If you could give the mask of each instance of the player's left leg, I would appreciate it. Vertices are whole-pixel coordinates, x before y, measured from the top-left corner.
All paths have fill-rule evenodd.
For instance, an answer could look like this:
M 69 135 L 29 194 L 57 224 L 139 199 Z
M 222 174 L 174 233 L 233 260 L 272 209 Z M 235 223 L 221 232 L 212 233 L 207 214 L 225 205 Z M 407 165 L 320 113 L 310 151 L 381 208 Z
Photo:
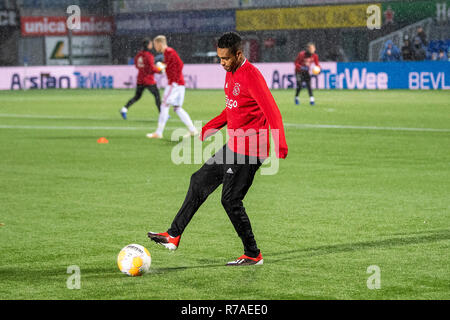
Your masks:
M 173 85 L 167 85 L 164 91 L 164 97 L 160 108 L 160 112 L 158 121 L 158 125 L 157 129 L 154 133 L 150 133 L 146 135 L 149 138 L 155 138 L 160 139 L 162 138 L 164 129 L 167 122 L 169 118 L 169 111 L 170 103 L 169 99 L 173 93 L 174 87 Z
M 227 265 L 238 265 L 263 264 L 262 256 L 255 240 L 250 221 L 243 204 L 243 200 L 253 182 L 254 177 L 262 162 L 258 159 L 255 161 L 250 161 L 250 157 L 234 154 L 238 157 L 245 157 L 245 164 L 240 164 L 238 161 L 233 164 L 226 164 L 224 167 L 224 175 L 222 195 L 222 204 L 228 215 L 238 235 L 241 239 L 244 247 L 244 255 Z
M 159 91 L 157 87 L 157 85 L 151 85 L 147 87 L 148 89 L 152 94 L 154 96 L 156 105 L 159 112 L 160 114 L 161 110 L 161 99 Z

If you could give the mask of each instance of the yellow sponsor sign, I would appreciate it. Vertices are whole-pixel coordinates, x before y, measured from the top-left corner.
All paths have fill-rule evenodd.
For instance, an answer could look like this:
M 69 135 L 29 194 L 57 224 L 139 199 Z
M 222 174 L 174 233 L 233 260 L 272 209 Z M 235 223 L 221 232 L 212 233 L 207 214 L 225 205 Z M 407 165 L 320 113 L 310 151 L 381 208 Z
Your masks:
M 291 8 L 281 8 L 246 10 L 236 10 L 236 30 L 241 31 L 266 30 L 301 29 L 341 28 L 352 27 L 365 27 L 367 24 L 367 7 L 374 4 L 360 4 L 358 5 L 320 6 L 301 7 Z M 381 8 L 381 4 L 376 3 Z

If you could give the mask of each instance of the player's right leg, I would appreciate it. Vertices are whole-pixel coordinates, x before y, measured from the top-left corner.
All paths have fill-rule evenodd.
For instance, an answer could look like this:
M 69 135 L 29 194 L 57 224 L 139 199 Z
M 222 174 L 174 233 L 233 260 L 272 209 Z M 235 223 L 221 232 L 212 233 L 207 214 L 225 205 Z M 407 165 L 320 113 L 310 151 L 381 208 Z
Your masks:
M 211 158 L 196 172 L 191 176 L 189 188 L 184 201 L 167 232 L 161 233 L 149 232 L 148 236 L 151 240 L 163 245 L 170 250 L 174 250 L 178 247 L 180 238 L 182 234 L 194 215 L 210 194 L 222 183 L 224 171 L 223 169 L 224 161 L 224 147 Z
M 152 133 L 147 134 L 148 139 L 149 138 L 153 138 L 161 139 L 163 136 L 163 132 L 166 124 L 169 118 L 169 109 L 170 105 L 168 100 L 172 93 L 174 86 L 172 85 L 167 85 L 164 91 L 164 96 L 163 101 L 161 105 L 159 117 L 158 122 L 158 126 L 156 131 Z
M 309 73 L 306 73 L 304 76 L 305 81 L 308 92 L 310 99 L 310 105 L 313 106 L 315 104 L 315 100 L 313 95 L 311 83 L 311 77 Z
M 226 164 L 224 167 L 224 174 L 222 194 L 222 204 L 229 217 L 234 227 L 237 234 L 241 239 L 243 244 L 245 258 L 240 257 L 235 261 L 229 263 L 228 265 L 237 265 L 262 264 L 262 257 L 256 243 L 249 218 L 243 205 L 243 201 L 247 193 L 253 182 L 255 175 L 262 163 L 259 159 L 251 163 L 249 157 L 245 155 L 245 160 L 245 164 L 239 164 L 243 162 L 237 162 L 237 164 Z M 235 154 L 238 157 L 244 157 L 244 156 Z
M 141 98 L 145 86 L 141 85 L 138 84 L 136 88 L 135 94 L 120 111 L 120 115 L 121 114 L 123 119 L 126 120 L 127 118 L 127 113 L 129 108 L 136 102 Z

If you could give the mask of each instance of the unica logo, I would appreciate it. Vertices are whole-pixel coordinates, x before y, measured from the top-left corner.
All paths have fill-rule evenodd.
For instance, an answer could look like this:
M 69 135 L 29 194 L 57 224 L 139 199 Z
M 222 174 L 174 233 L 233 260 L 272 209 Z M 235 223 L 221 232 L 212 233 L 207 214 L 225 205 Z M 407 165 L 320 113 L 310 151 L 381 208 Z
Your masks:
M 67 18 L 63 16 L 59 17 L 37 17 L 33 16 L 31 17 L 21 17 L 21 27 L 23 36 L 47 36 L 51 35 L 55 36 L 60 35 L 67 35 Z M 78 35 L 107 35 L 112 34 L 114 30 L 113 19 L 110 17 L 89 17 L 81 16 L 80 21 L 79 28 L 73 29 L 73 34 Z

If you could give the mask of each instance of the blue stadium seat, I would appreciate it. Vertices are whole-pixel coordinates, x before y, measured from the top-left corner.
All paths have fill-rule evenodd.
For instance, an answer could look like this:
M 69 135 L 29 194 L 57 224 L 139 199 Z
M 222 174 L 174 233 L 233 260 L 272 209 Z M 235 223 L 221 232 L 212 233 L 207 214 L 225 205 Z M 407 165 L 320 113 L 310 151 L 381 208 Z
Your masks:
M 427 52 L 426 57 L 427 60 L 432 60 L 433 56 L 437 56 L 441 50 L 445 52 L 448 58 L 449 55 L 450 57 L 450 39 L 446 39 L 448 40 L 431 40 L 428 45 L 426 49 Z
M 428 47 L 428 51 L 433 52 L 438 52 L 439 48 L 439 42 L 436 40 L 431 40 L 429 43 Z

